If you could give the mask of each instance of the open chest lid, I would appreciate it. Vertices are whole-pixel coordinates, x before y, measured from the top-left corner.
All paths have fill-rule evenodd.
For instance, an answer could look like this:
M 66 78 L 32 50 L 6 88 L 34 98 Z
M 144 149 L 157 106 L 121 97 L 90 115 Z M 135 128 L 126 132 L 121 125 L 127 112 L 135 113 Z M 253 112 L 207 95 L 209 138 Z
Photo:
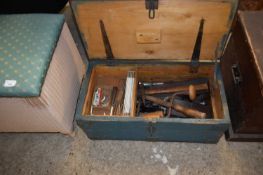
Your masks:
M 238 0 L 102 0 L 73 0 L 71 4 L 81 36 L 90 60 L 99 59 L 114 59 L 137 60 L 172 60 L 185 61 L 191 59 L 196 45 L 198 33 L 202 33 L 200 48 L 200 61 L 207 62 L 213 61 L 223 50 L 237 7 Z M 203 21 L 203 30 L 200 32 L 201 21 Z

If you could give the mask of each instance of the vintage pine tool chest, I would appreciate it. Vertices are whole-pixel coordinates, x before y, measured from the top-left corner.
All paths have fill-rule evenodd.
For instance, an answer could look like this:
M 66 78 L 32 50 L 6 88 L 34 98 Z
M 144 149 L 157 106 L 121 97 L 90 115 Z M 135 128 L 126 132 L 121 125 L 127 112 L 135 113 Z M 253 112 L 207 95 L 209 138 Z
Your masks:
M 88 57 L 86 75 L 83 82 L 77 106 L 76 117 L 77 124 L 82 128 L 91 139 L 142 140 L 155 141 L 179 141 L 216 143 L 229 126 L 230 121 L 223 83 L 218 63 L 222 54 L 229 35 L 229 31 L 237 8 L 237 0 L 132 0 L 80 1 L 71 1 L 71 5 Z
M 221 64 L 223 77 L 224 81 L 231 120 L 232 125 L 226 135 L 228 140 L 247 141 L 263 141 L 263 92 L 262 88 L 263 72 L 263 46 L 262 48 L 263 40 L 263 11 L 255 12 L 244 12 L 240 11 L 238 17 L 237 23 L 233 29 L 232 35 L 222 60 Z

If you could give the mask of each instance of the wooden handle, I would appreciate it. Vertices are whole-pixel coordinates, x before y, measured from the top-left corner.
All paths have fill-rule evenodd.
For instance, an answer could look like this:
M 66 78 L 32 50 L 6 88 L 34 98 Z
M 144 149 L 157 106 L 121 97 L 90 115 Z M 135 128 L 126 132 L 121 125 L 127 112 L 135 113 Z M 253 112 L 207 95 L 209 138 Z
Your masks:
M 202 112 L 199 111 L 191 108 L 185 107 L 179 104 L 176 104 L 172 105 L 171 103 L 163 101 L 164 100 L 151 96 L 145 96 L 145 99 L 153 102 L 160 105 L 167 107 L 171 107 L 177 111 L 182 113 L 188 116 L 195 118 L 199 118 L 201 119 L 206 117 L 206 113 Z
M 147 95 L 157 94 L 164 93 L 173 93 L 182 92 L 186 91 L 188 94 L 189 90 L 189 86 L 176 86 L 174 87 L 169 87 L 157 88 L 153 88 L 155 87 L 151 88 L 145 89 L 144 93 Z M 208 90 L 208 85 L 205 83 L 201 83 L 203 84 L 198 84 L 194 86 L 195 91 L 206 90 Z
M 155 111 L 157 112 L 146 113 L 142 115 L 144 117 L 142 118 L 151 119 L 160 118 L 164 116 L 163 112 L 161 111 Z
M 191 101 L 194 101 L 196 98 L 196 90 L 194 85 L 190 85 L 189 88 L 189 97 Z
M 192 116 L 191 117 L 203 119 L 206 118 L 206 113 L 202 112 L 199 111 L 194 109 L 185 107 L 179 104 L 176 104 L 172 106 L 175 110 L 184 114 L 188 116 Z

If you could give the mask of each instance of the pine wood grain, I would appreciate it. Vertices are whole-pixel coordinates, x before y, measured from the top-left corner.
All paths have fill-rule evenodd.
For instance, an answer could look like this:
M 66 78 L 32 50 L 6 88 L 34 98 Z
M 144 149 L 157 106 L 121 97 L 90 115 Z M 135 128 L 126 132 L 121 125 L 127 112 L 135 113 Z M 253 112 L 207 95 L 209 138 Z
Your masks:
M 106 55 L 100 30 L 99 22 L 100 18 L 104 22 L 114 55 L 118 59 L 187 59 L 191 58 L 192 53 L 198 30 L 199 24 L 201 18 L 205 18 L 204 33 L 201 51 L 201 59 L 209 60 L 213 59 L 216 47 L 221 38 L 228 30 L 228 21 L 231 9 L 231 3 L 221 1 L 171 0 L 160 1 L 159 8 L 156 12 L 155 19 L 148 19 L 148 12 L 145 8 L 145 2 L 141 0 L 133 1 L 92 1 L 81 3 L 77 6 L 77 21 L 81 31 L 88 45 L 87 51 L 89 55 L 90 59 L 105 59 Z M 161 32 L 160 37 L 158 42 L 144 42 L 140 43 L 136 37 L 136 32 L 143 31 L 145 35 L 151 35 L 153 30 Z

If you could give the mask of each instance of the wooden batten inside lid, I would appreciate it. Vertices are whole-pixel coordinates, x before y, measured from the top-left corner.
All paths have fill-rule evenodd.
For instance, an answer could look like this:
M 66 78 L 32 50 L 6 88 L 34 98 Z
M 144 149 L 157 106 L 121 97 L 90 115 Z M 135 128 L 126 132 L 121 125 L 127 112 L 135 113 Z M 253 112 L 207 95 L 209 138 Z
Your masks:
M 139 60 L 137 59 L 189 60 L 192 55 L 201 18 L 205 19 L 201 51 L 200 60 L 213 60 L 215 56 L 215 51 L 222 38 L 229 30 L 231 24 L 233 9 L 232 0 L 223 1 L 215 0 L 159 0 L 158 10 L 155 10 L 155 19 L 149 19 L 148 15 L 148 11 L 145 7 L 145 0 L 109 0 L 105 1 L 85 1 L 77 4 L 75 8 L 76 17 L 79 28 L 83 38 L 88 47 L 86 48 L 90 59 L 106 59 L 106 54 L 99 20 L 103 21 L 113 54 L 115 59 L 126 59 Z

